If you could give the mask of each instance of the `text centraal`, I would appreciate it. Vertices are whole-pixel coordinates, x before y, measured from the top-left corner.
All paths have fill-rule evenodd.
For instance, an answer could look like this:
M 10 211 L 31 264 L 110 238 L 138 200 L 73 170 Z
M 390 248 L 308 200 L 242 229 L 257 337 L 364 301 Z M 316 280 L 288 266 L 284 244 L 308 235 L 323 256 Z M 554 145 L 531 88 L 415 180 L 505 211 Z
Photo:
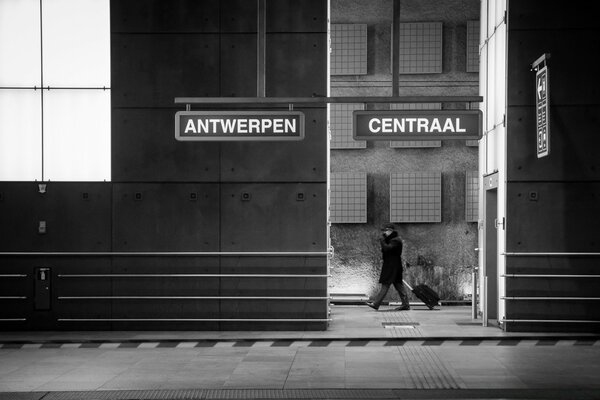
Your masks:
M 371 118 L 367 126 L 372 133 L 405 133 L 409 132 L 424 133 L 463 133 L 467 130 L 460 127 L 460 118 L 446 118 L 442 121 L 438 118 L 428 119 L 430 118 Z

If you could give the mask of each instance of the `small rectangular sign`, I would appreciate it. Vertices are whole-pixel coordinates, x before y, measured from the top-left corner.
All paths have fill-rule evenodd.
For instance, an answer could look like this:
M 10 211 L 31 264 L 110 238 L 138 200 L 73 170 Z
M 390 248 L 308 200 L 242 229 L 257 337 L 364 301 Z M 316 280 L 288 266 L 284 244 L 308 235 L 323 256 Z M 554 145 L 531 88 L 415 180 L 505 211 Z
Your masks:
M 304 113 L 297 111 L 180 111 L 175 114 L 175 138 L 179 141 L 267 141 L 304 140 Z
M 482 132 L 482 112 L 478 110 L 456 110 L 422 111 L 404 110 L 382 111 L 360 111 L 353 111 L 353 136 L 355 140 L 415 141 L 442 140 L 453 139 L 480 140 Z
M 537 151 L 537 157 L 540 158 L 549 155 L 550 149 L 550 137 L 549 116 L 549 103 L 548 99 L 549 89 L 549 85 L 548 76 L 549 72 L 546 66 L 545 66 L 536 72 L 536 89 L 536 113 Z

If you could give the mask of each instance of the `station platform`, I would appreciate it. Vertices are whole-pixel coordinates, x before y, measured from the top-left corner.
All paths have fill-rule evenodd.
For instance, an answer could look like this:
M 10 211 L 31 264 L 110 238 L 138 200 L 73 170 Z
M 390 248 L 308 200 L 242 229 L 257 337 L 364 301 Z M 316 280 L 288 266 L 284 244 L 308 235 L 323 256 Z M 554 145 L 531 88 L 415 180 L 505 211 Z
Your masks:
M 377 312 L 365 306 L 333 306 L 330 330 L 319 332 L 274 331 L 214 332 L 0 332 L 0 399 L 45 400 L 104 399 L 269 399 L 273 398 L 300 399 L 546 399 L 600 399 L 600 336 L 594 334 L 506 333 L 492 324 L 484 328 L 479 320 L 471 320 L 471 307 L 450 306 L 432 310 L 416 306 L 409 311 L 395 311 L 393 307 L 383 306 Z

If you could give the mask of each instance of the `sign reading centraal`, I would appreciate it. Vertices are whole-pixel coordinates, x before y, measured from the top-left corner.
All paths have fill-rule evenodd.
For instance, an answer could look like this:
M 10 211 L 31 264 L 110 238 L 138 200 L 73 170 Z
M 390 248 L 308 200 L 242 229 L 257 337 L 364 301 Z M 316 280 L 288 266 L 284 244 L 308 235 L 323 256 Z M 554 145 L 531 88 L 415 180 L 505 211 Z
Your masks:
M 180 111 L 175 114 L 175 139 L 181 141 L 265 141 L 302 140 L 304 136 L 304 113 L 296 111 Z
M 418 140 L 422 141 L 431 140 L 463 139 L 468 140 L 477 140 L 481 138 L 482 130 L 482 112 L 478 110 L 466 110 L 456 111 L 438 110 L 419 111 L 396 110 L 392 111 L 353 111 L 353 136 L 355 140 L 384 140 L 389 141 Z

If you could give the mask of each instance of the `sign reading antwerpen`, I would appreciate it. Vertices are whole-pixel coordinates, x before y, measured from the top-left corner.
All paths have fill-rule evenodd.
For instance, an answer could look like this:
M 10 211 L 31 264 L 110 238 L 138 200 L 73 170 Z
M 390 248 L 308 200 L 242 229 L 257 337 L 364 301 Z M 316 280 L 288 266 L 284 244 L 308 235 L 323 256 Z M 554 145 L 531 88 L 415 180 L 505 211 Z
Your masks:
M 478 110 L 463 110 L 459 111 L 437 110 L 420 111 L 398 110 L 391 111 L 353 111 L 353 136 L 355 140 L 375 140 L 398 141 L 406 140 L 411 141 L 442 140 L 453 139 L 476 140 L 481 139 L 482 129 L 482 112 Z
M 175 114 L 175 139 L 181 141 L 269 141 L 300 140 L 304 139 L 304 113 L 296 111 L 180 111 Z

